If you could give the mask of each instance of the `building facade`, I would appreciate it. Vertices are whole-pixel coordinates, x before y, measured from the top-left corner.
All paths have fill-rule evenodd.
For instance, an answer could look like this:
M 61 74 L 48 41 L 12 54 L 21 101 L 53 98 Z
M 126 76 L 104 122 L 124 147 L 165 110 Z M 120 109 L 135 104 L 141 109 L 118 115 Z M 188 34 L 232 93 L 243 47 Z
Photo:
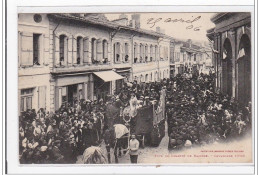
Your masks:
M 170 54 L 171 59 L 170 63 L 171 71 L 171 76 L 175 76 L 175 75 L 184 73 L 185 72 L 192 72 L 199 71 L 199 73 L 204 73 L 208 74 L 212 68 L 213 64 L 212 63 L 212 50 L 208 47 L 210 46 L 204 46 L 192 43 L 192 40 L 189 40 L 185 42 L 183 41 L 175 41 L 170 48 L 171 49 Z
M 130 22 L 125 15 L 120 15 L 119 20 L 109 21 L 104 15 L 98 14 L 19 14 L 18 21 L 18 30 L 19 90 L 19 112 L 29 109 L 35 109 L 46 108 L 47 111 L 55 111 L 65 102 L 72 104 L 76 103 L 82 99 L 88 99 L 93 100 L 103 98 L 120 90 L 121 85 L 125 81 L 136 81 L 141 82 L 158 81 L 164 78 L 169 78 L 169 74 L 170 68 L 169 63 L 170 41 L 167 36 L 162 33 L 144 30 L 140 28 L 140 14 L 133 14 Z
M 251 67 L 252 58 L 251 49 L 251 13 L 218 13 L 211 18 L 211 21 L 215 24 L 215 28 L 209 29 L 207 35 L 209 39 L 213 41 L 214 47 L 214 60 L 216 75 L 216 87 L 223 93 L 235 98 L 242 104 L 247 104 L 251 99 L 251 87 L 252 80 Z

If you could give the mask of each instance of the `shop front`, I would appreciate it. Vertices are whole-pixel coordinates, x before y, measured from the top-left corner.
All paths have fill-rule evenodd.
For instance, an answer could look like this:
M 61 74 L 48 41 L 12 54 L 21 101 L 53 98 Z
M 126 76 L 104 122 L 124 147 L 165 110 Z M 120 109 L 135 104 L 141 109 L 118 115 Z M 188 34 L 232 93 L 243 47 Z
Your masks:
M 93 97 L 92 95 L 93 87 L 92 89 L 93 83 L 91 75 L 92 74 L 83 74 L 85 75 L 70 76 L 58 77 L 56 78 L 55 95 L 55 110 L 59 109 L 59 107 L 63 104 L 69 105 L 67 104 L 73 105 L 77 104 L 81 101 L 79 100 L 91 99 L 92 101 Z
M 126 69 L 119 69 L 115 70 L 117 74 L 118 73 L 121 77 L 122 75 L 123 79 L 116 80 L 115 83 L 115 92 L 118 93 L 120 92 L 122 88 L 124 83 L 130 81 L 130 69 L 128 68 Z
M 122 87 L 124 77 L 113 71 L 102 71 L 98 72 L 94 72 L 94 99 L 97 100 L 103 99 L 106 100 L 107 96 L 115 93 L 117 88 Z

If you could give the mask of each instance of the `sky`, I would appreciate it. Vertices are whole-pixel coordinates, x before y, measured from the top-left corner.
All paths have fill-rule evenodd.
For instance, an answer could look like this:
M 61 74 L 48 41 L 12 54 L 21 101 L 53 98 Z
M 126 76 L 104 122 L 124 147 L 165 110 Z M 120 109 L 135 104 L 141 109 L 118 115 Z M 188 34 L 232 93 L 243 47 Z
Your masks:
M 207 30 L 213 27 L 214 27 L 214 23 L 211 22 L 210 19 L 214 14 L 215 13 L 140 13 L 140 18 L 141 28 L 149 30 L 153 30 L 155 31 L 158 25 L 161 29 L 165 30 L 165 34 L 173 37 L 177 39 L 184 40 L 191 39 L 195 41 L 208 41 L 207 37 L 206 36 Z M 120 14 L 105 14 L 108 19 L 111 20 L 118 19 Z M 129 13 L 124 14 L 128 16 L 128 20 L 131 20 L 131 14 Z

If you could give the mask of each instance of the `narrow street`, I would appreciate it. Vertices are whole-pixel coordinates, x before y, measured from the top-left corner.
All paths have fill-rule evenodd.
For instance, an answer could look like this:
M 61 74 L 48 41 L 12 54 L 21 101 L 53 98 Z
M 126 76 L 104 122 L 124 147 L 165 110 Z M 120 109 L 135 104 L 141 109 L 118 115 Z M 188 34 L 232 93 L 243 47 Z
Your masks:
M 210 144 L 189 148 L 185 148 L 181 150 L 168 150 L 168 144 L 169 138 L 167 130 L 168 126 L 166 121 L 165 128 L 165 135 L 158 147 L 150 147 L 146 146 L 145 148 L 139 148 L 138 164 L 151 164 L 188 163 L 211 163 L 215 162 L 222 163 L 231 161 L 234 161 L 233 157 L 237 156 L 242 157 L 249 157 L 247 161 L 249 162 L 252 161 L 249 155 L 252 154 L 252 144 L 248 144 L 252 139 L 250 134 L 249 134 L 240 140 L 233 141 L 229 143 L 216 143 Z M 130 156 L 127 154 L 119 157 L 119 164 L 130 164 Z M 82 156 L 78 156 L 78 160 L 77 160 L 76 164 L 83 164 Z M 111 148 L 111 158 L 112 164 L 115 164 L 115 160 L 113 155 L 113 151 Z M 101 145 L 102 150 L 104 151 L 104 155 L 106 155 L 106 151 L 104 141 Z M 230 153 L 230 150 L 237 152 L 243 150 L 243 153 Z M 238 163 L 246 159 L 236 159 L 237 164 Z M 220 154 L 217 150 L 223 150 L 225 153 Z M 208 157 L 211 157 L 210 161 L 209 161 Z M 212 154 L 212 151 L 217 152 Z
M 169 152 L 168 147 L 168 143 L 169 139 L 167 129 L 167 123 L 166 121 L 165 128 L 165 135 L 160 144 L 158 147 L 150 147 L 140 148 L 139 151 L 138 163 L 146 163 L 150 158 L 151 160 L 151 156 L 155 156 L 157 154 L 168 154 Z M 123 156 L 119 157 L 119 163 L 122 164 L 126 164 L 130 163 L 130 158 L 129 154 L 125 154 L 127 155 L 121 155 Z M 115 163 L 114 154 L 112 148 L 111 150 L 111 159 L 112 163 Z M 101 147 L 104 152 L 105 156 L 106 154 L 106 150 L 104 142 L 102 142 Z M 82 164 L 82 156 L 78 156 L 77 164 Z M 154 161 L 153 159 L 152 162 Z

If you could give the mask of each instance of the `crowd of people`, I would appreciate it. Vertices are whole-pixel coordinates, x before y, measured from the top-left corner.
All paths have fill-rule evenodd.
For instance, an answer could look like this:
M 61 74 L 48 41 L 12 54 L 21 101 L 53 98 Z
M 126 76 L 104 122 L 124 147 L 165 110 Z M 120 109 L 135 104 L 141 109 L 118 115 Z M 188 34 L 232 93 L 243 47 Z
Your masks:
M 217 142 L 226 141 L 245 134 L 248 129 L 251 128 L 251 102 L 249 102 L 247 106 L 240 105 L 234 98 L 230 98 L 228 95 L 224 95 L 214 89 L 215 85 L 214 86 L 215 78 L 213 73 L 208 75 L 204 74 L 190 76 L 180 75 L 174 77 L 167 87 L 168 93 L 167 113 L 168 119 L 168 132 L 170 139 L 169 144 L 169 148 L 174 149 L 179 149 L 185 147 L 190 147 L 194 145 L 200 145 Z
M 20 128 L 19 130 L 20 150 L 20 163 L 27 163 L 75 163 L 78 155 L 82 155 L 83 151 L 90 146 L 96 146 L 100 144 L 102 133 L 102 128 L 104 125 L 103 102 L 80 101 L 80 102 L 73 105 L 66 104 L 62 105 L 60 109 L 54 113 L 50 112 L 46 112 L 43 108 L 36 112 L 34 109 L 21 113 L 19 124 Z
M 24 164 L 39 163 L 76 163 L 78 155 L 82 155 L 85 149 L 91 146 L 99 146 L 104 138 L 105 130 L 109 127 L 106 112 L 106 105 L 112 104 L 121 109 L 131 105 L 128 101 L 136 101 L 137 108 L 148 105 L 158 105 L 160 98 L 160 90 L 166 89 L 166 102 L 168 126 L 168 132 L 170 139 L 169 144 L 169 148 L 180 148 L 187 145 L 209 143 L 219 139 L 227 139 L 237 135 L 242 135 L 246 129 L 251 127 L 251 110 L 250 106 L 241 108 L 236 101 L 215 91 L 214 86 L 214 74 L 206 75 L 201 74 L 188 77 L 183 75 L 178 75 L 170 79 L 165 79 L 159 82 L 141 83 L 134 82 L 132 83 L 125 83 L 118 93 L 113 95 L 109 95 L 104 99 L 98 99 L 93 101 L 82 99 L 71 104 L 65 102 L 58 110 L 52 113 L 41 109 L 38 112 L 33 109 L 22 112 L 19 118 L 19 129 L 20 163 Z M 120 113 L 116 120 L 112 123 L 118 123 L 125 124 L 126 122 L 123 117 L 123 112 Z
M 112 95 L 107 95 L 106 100 L 102 99 L 98 99 L 93 101 L 83 99 L 79 101 L 75 101 L 74 104 L 64 103 L 60 108 L 60 109 L 54 112 L 49 112 L 42 109 L 36 111 L 33 109 L 22 112 L 19 118 L 19 140 L 20 162 L 23 164 L 39 163 L 37 164 L 58 163 L 75 163 L 78 155 L 82 155 L 85 149 L 91 146 L 99 146 L 103 138 L 103 134 L 107 128 L 109 122 L 105 114 L 107 104 L 112 104 L 121 109 L 129 105 L 129 101 L 135 99 L 137 107 L 148 105 L 159 99 L 159 95 L 160 83 L 141 83 L 141 85 L 136 82 L 133 83 L 125 83 L 119 92 Z M 123 110 L 115 119 L 112 123 L 114 124 L 118 123 L 125 124 L 123 117 Z

